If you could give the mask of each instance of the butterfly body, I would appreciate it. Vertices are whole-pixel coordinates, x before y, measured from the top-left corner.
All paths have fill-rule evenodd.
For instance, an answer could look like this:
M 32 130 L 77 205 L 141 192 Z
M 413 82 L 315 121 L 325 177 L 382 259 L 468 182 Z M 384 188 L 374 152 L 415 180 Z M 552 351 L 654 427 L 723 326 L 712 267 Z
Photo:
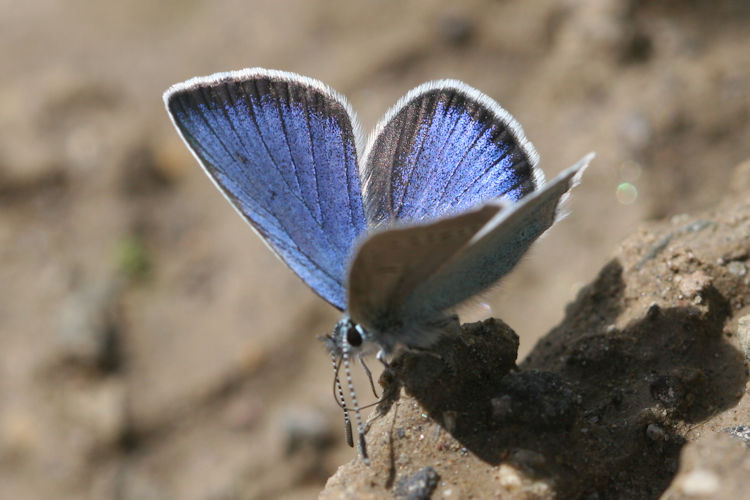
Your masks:
M 349 360 L 377 350 L 382 360 L 399 347 L 428 348 L 448 326 L 448 311 L 491 286 L 513 268 L 534 241 L 562 217 L 560 207 L 592 158 L 590 154 L 546 184 L 535 150 L 514 118 L 489 97 L 459 81 L 443 80 L 426 83 L 410 91 L 383 117 L 365 145 L 354 111 L 343 96 L 319 81 L 291 73 L 256 68 L 192 79 L 172 87 L 163 95 L 167 110 L 182 137 L 212 181 L 271 249 L 315 292 L 345 314 L 326 340 L 337 371 L 342 362 L 348 378 Z M 364 454 L 362 424 L 358 425 Z

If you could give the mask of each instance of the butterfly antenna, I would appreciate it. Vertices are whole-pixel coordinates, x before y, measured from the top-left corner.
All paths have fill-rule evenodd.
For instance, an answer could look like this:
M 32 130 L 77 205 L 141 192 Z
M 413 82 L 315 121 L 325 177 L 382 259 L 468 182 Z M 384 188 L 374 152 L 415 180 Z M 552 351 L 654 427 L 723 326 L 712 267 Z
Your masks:
M 373 393 L 375 398 L 379 399 L 380 397 L 377 392 L 374 384 L 372 375 L 370 370 L 366 364 L 361 354 L 357 356 L 359 362 L 363 368 L 367 376 Z M 366 408 L 365 406 L 361 409 Z
M 358 436 L 359 446 L 364 461 L 366 465 L 370 466 L 370 460 L 367 452 L 363 425 L 359 406 L 351 375 L 348 350 L 344 349 L 342 357 L 345 374 L 356 420 Z
M 337 359 L 335 355 L 331 353 L 332 362 L 334 371 L 334 383 L 333 388 L 334 398 L 337 403 L 342 409 L 344 413 L 345 425 L 345 430 L 346 440 L 349 447 L 353 447 L 353 436 L 351 422 L 342 386 L 339 377 L 339 372 L 341 364 L 341 358 Z

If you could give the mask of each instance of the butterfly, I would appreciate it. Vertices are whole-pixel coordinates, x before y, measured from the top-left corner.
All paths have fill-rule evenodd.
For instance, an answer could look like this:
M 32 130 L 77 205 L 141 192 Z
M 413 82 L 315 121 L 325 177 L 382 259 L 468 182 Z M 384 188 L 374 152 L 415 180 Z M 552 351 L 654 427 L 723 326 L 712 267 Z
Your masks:
M 383 363 L 396 348 L 428 348 L 439 336 L 448 310 L 487 289 L 511 270 L 536 239 L 562 217 L 561 206 L 593 157 L 592 153 L 547 183 L 537 164 L 540 158 L 514 118 L 490 97 L 456 79 L 427 82 L 406 93 L 385 115 L 365 142 L 353 108 L 342 95 L 318 80 L 287 72 L 255 68 L 194 78 L 170 87 L 164 94 L 165 106 L 176 128 L 210 179 L 268 246 L 284 262 L 316 293 L 344 314 L 326 340 L 333 359 L 339 403 L 344 410 L 348 443 L 353 446 L 349 414 L 338 373 L 343 363 L 356 419 L 360 452 L 368 463 L 362 421 L 350 374 L 350 360 L 375 352 Z

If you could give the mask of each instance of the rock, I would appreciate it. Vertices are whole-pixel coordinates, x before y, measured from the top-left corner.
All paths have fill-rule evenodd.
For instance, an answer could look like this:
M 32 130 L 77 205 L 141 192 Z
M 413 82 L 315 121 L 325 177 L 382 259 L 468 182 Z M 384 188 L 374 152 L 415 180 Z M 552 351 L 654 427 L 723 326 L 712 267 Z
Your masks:
M 713 428 L 725 428 L 727 422 L 745 423 L 750 412 L 750 396 L 747 392 L 748 358 L 736 349 L 729 325 L 737 324 L 737 336 L 745 351 L 750 341 L 750 320 L 733 317 L 750 298 L 750 285 L 726 268 L 721 259 L 747 246 L 746 233 L 736 229 L 750 226 L 750 203 L 743 197 L 704 214 L 681 216 L 646 228 L 623 242 L 619 252 L 567 308 L 564 320 L 539 341 L 526 360 L 514 367 L 516 339 L 508 326 L 498 320 L 463 326 L 457 338 L 445 337 L 428 352 L 407 352 L 393 361 L 386 377 L 380 379 L 397 394 L 382 401 L 380 418 L 372 419 L 367 438 L 371 467 L 357 459 L 339 469 L 322 494 L 323 499 L 350 495 L 377 498 L 395 494 L 393 470 L 406 476 L 429 466 L 441 477 L 433 495 L 481 498 L 658 498 L 667 488 L 671 497 L 740 498 L 745 491 L 738 485 L 747 475 L 743 425 L 720 435 L 744 452 L 745 459 L 735 450 L 723 461 L 717 452 L 715 462 L 684 466 L 682 462 L 698 435 L 714 435 Z
M 723 429 L 724 432 L 737 439 L 743 442 L 748 446 L 750 446 L 750 425 L 741 425 L 739 426 L 731 427 Z
M 381 380 L 387 388 L 377 410 L 382 414 L 387 411 L 398 397 L 401 386 L 418 400 L 429 414 L 451 429 L 452 433 L 462 434 L 479 425 L 472 415 L 476 413 L 488 411 L 491 406 L 491 399 L 495 396 L 503 378 L 514 368 L 518 345 L 518 337 L 502 320 L 490 319 L 484 321 L 462 325 L 460 335 L 444 335 L 429 352 L 407 351 L 393 361 Z M 489 421 L 481 425 L 492 425 Z
M 683 277 L 680 283 L 680 290 L 682 294 L 691 299 L 704 292 L 711 286 L 712 280 L 704 271 L 697 271 L 695 272 Z
M 743 262 L 733 261 L 727 265 L 727 270 L 732 274 L 739 277 L 744 277 L 747 273 L 747 268 Z
M 431 496 L 440 479 L 440 477 L 433 467 L 424 467 L 413 474 L 399 481 L 396 492 L 398 498 L 409 500 L 428 500 Z

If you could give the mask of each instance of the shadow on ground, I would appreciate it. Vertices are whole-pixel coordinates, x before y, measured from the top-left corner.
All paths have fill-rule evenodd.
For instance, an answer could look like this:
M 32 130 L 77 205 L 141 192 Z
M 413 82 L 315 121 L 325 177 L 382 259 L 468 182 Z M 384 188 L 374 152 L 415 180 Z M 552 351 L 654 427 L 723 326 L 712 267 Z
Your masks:
M 613 259 L 568 309 L 565 321 L 538 344 L 520 370 L 514 365 L 519 339 L 507 325 L 496 319 L 462 326 L 462 335 L 443 339 L 431 353 L 407 352 L 395 360 L 385 378 L 389 395 L 399 395 L 400 381 L 427 413 L 471 453 L 493 467 L 507 460 L 518 463 L 536 479 L 553 479 L 561 496 L 595 493 L 656 497 L 667 488 L 676 470 L 684 429 L 736 405 L 747 380 L 744 357 L 721 334 L 731 312 L 728 301 L 712 286 L 702 294 L 702 308 L 691 306 L 664 308 L 653 304 L 642 318 L 620 329 L 614 326 L 625 302 L 621 263 Z M 386 397 L 380 411 L 387 412 L 395 399 Z M 392 476 L 387 483 L 393 483 L 396 466 L 391 466 Z

